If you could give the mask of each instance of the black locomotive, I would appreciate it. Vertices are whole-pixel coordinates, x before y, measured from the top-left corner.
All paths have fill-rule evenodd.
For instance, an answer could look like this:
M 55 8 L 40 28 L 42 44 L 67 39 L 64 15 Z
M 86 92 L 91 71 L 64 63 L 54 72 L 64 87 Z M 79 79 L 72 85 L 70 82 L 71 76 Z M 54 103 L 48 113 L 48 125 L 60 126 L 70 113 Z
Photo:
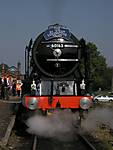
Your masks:
M 85 47 L 85 41 L 82 39 L 80 42 L 66 27 L 56 24 L 54 25 L 49 26 L 47 30 L 39 35 L 35 41 L 31 49 L 32 49 L 31 60 L 31 64 L 32 70 L 31 74 L 33 75 L 34 74 L 38 76 L 40 78 L 46 77 L 47 78 L 51 78 L 55 79 L 68 77 L 72 75 L 74 79 L 76 75 L 75 71 L 79 69 L 80 71 L 79 66 L 83 57 L 85 60 L 85 64 L 89 68 L 87 64 L 87 60 L 86 56 L 87 50 Z M 30 49 L 27 50 L 30 51 Z
M 58 24 L 54 24 L 49 26 L 47 30 L 40 34 L 33 43 L 32 38 L 29 43 L 30 44 L 26 47 L 25 54 L 25 80 L 23 86 L 22 103 L 26 110 L 35 110 L 37 109 L 46 112 L 51 109 L 55 109 L 58 107 L 62 109 L 68 109 L 75 110 L 88 109 L 90 106 L 92 100 L 90 96 L 87 96 L 89 81 L 89 53 L 84 39 L 79 40 L 71 33 L 69 29 L 63 26 Z M 29 81 L 30 85 L 26 82 Z M 28 86 L 29 85 L 29 89 Z

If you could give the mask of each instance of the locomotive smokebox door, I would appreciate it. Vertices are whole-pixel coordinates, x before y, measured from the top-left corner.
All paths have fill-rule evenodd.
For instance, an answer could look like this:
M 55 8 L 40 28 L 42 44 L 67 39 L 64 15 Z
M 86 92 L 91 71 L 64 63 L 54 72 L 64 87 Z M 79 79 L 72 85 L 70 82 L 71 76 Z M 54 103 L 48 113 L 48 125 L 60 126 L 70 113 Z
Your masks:
M 79 61 L 79 42 L 70 31 L 66 27 L 57 24 L 49 26 L 47 30 L 41 34 L 40 35 L 35 41 L 34 44 L 32 51 L 33 51 L 33 59 L 36 65 L 36 68 L 44 75 L 50 77 L 57 77 L 55 78 L 65 77 L 69 75 L 74 72 L 78 65 Z

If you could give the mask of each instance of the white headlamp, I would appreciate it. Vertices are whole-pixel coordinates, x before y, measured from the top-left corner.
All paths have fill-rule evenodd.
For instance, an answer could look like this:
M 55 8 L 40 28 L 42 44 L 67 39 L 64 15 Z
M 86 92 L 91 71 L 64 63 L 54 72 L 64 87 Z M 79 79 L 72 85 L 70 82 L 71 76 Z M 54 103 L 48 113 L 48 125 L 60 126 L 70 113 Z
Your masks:
M 80 99 L 80 107 L 85 110 L 86 110 L 87 108 L 88 110 L 91 105 L 91 101 L 88 97 L 84 97 Z

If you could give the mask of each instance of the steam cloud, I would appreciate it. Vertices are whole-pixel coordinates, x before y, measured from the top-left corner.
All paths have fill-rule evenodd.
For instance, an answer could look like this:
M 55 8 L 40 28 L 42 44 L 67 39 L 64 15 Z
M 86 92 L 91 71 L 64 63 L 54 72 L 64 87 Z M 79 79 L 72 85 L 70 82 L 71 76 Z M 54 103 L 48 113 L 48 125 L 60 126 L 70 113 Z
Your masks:
M 48 14 L 50 18 L 49 22 L 50 20 L 50 24 L 57 24 L 55 23 L 61 24 L 62 19 L 66 16 L 63 16 L 63 12 L 66 7 L 65 7 L 68 2 L 69 4 L 69 1 L 67 0 L 49 0 L 47 1 L 43 0 L 39 0 L 42 5 L 43 6 L 40 6 L 45 8 L 45 11 L 46 9 Z
M 67 1 L 61 0 L 52 0 L 51 3 L 49 11 L 51 19 L 51 22 L 57 23 L 59 23 L 61 19 L 63 14 L 63 10 L 65 6 L 66 2 Z M 58 22 L 56 22 L 56 21 L 57 21 Z
M 113 128 L 113 113 L 111 108 L 95 108 L 95 109 L 88 113 L 88 115 L 84 121 L 83 119 L 81 126 L 83 129 L 82 131 L 80 130 L 78 131 L 78 128 L 75 128 L 75 125 L 77 125 L 78 115 L 77 113 L 76 115 L 72 113 L 68 110 L 66 110 L 58 112 L 58 111 L 52 115 L 50 116 L 46 116 L 36 115 L 32 117 L 27 120 L 28 130 L 29 133 L 34 134 L 45 137 L 49 137 L 56 138 L 60 140 L 72 140 L 75 135 L 75 133 L 82 132 L 86 131 L 90 132 L 96 130 L 98 126 L 99 125 L 104 124 L 109 125 L 110 128 Z
M 76 118 L 74 114 L 73 116 L 72 113 L 67 110 L 62 111 L 64 112 L 57 112 L 50 116 L 43 116 L 37 115 L 28 119 L 27 124 L 29 128 L 28 131 L 29 133 L 38 135 L 46 137 L 59 138 L 57 139 L 67 140 L 68 137 L 68 140 L 72 138 L 73 133 L 75 129 L 73 123 L 76 122 L 77 118 L 77 115 Z M 67 135 L 69 136 L 66 136 Z
M 82 122 L 82 126 L 85 130 L 90 131 L 92 131 L 96 129 L 97 127 L 98 126 L 102 124 L 106 124 L 107 125 L 111 128 L 113 128 L 113 110 L 110 108 L 97 108 L 93 110 L 89 113 L 87 119 Z

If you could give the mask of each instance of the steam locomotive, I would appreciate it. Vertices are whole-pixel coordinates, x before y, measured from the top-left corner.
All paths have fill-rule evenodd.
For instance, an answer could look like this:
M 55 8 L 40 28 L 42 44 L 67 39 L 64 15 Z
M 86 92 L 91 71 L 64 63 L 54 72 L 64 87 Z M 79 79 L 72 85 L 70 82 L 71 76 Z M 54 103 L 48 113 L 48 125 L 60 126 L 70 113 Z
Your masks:
M 67 27 L 57 24 L 49 25 L 48 29 L 43 32 L 38 36 L 33 43 L 32 38 L 25 50 L 25 79 L 23 83 L 22 92 L 22 105 L 25 109 L 29 111 L 33 111 L 40 110 L 44 114 L 51 110 L 60 109 L 69 109 L 73 112 L 77 111 L 86 110 L 91 106 L 92 98 L 87 95 L 89 86 L 90 70 L 89 52 L 85 43 L 85 40 L 83 39 L 78 40 L 70 31 Z

